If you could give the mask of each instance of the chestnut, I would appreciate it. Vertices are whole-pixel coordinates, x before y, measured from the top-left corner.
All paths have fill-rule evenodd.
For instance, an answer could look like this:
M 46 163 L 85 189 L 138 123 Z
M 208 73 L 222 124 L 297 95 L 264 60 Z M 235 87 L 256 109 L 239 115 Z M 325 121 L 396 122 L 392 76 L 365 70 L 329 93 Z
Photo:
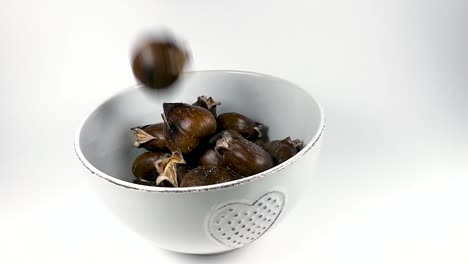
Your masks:
M 264 138 L 258 138 L 254 140 L 252 140 L 252 142 L 261 147 L 264 148 L 265 144 L 267 144 L 268 140 L 267 142 Z
M 237 136 L 229 131 L 224 131 L 221 138 L 216 143 L 215 151 L 221 155 L 227 166 L 243 176 L 248 176 L 259 173 L 273 167 L 273 160 L 269 153 L 254 143 L 240 136 Z
M 217 125 L 216 120 L 210 111 L 201 107 L 182 103 L 164 103 L 163 106 L 164 114 L 162 115 L 165 126 L 165 138 L 167 139 L 170 151 L 179 151 L 185 154 L 194 150 L 202 140 L 211 136 L 216 132 Z
M 221 183 L 235 180 L 241 178 L 238 174 L 228 168 L 224 168 L 215 166 L 200 166 L 196 168 L 189 171 L 184 177 L 181 182 L 180 187 L 188 187 L 208 185 Z
M 207 151 L 200 157 L 199 162 L 202 165 L 208 166 L 212 165 L 211 166 L 225 167 L 226 165 L 222 156 L 218 154 L 215 150 L 211 149 L 210 149 Z
M 194 167 L 194 168 L 200 165 L 199 161 L 201 157 L 205 152 L 211 148 L 208 144 L 206 140 L 203 140 L 195 147 L 196 148 L 188 153 L 183 154 L 185 160 L 188 166 Z
M 176 167 L 176 168 L 177 179 L 179 186 L 185 176 L 193 167 L 190 166 L 185 164 L 178 164 Z
M 234 130 L 241 134 L 244 137 L 250 140 L 258 138 L 263 136 L 262 132 L 266 129 L 263 124 L 256 122 L 249 118 L 244 115 L 238 113 L 232 112 L 220 114 L 217 118 L 218 123 L 219 127 L 223 130 Z
M 155 162 L 162 159 L 170 157 L 167 153 L 157 152 L 146 152 L 138 156 L 137 156 L 133 163 L 132 168 L 132 172 L 139 182 L 155 182 L 158 173 L 155 166 Z
M 167 142 L 165 138 L 164 127 L 164 123 L 160 123 L 137 127 L 132 128 L 135 134 L 135 140 L 132 146 L 139 148 L 143 147 L 144 148 L 151 151 L 164 150 L 168 148 Z
M 168 39 L 156 39 L 154 38 L 146 41 L 136 48 L 132 58 L 132 71 L 137 80 L 149 88 L 158 89 L 166 88 L 173 84 L 177 80 L 183 69 L 188 59 L 187 52 L 177 45 L 175 42 Z
M 303 142 L 300 140 L 293 140 L 289 137 L 282 140 L 276 140 L 266 143 L 263 148 L 272 156 L 276 164 L 280 164 L 295 155 L 302 148 Z

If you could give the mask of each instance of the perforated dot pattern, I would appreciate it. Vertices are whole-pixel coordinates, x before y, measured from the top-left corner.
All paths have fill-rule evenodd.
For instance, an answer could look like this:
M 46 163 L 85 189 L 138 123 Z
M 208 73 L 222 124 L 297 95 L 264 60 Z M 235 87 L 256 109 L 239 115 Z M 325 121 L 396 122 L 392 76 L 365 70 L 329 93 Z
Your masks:
M 285 200 L 284 194 L 278 191 L 274 191 L 264 195 L 252 204 L 238 203 L 233 203 L 223 206 L 216 211 L 211 217 L 208 224 L 208 231 L 213 238 L 222 244 L 233 248 L 241 247 L 257 239 L 267 231 L 274 223 L 279 216 L 284 206 Z

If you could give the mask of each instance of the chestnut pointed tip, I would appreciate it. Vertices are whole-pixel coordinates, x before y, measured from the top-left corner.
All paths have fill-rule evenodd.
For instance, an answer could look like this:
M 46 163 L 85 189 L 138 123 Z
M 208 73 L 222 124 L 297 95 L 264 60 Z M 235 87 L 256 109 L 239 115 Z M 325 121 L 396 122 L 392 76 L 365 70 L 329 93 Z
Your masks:
M 186 162 L 182 154 L 182 152 L 178 151 L 174 151 L 171 156 L 171 159 L 173 159 L 177 161 L 177 163 L 185 164 Z
M 287 137 L 284 139 L 280 141 L 288 144 L 292 146 L 297 150 L 299 150 L 301 149 L 303 145 L 303 141 L 298 139 L 292 140 L 291 137 L 287 136 L 289 137 Z
M 214 149 L 217 154 L 222 155 L 222 151 L 226 149 L 229 149 L 229 147 L 234 138 L 240 136 L 236 131 L 226 130 L 222 132 L 221 136 L 216 142 Z
M 262 130 L 264 130 L 265 129 L 263 125 L 260 123 L 256 123 L 256 125 L 252 128 L 257 132 L 257 136 L 260 138 L 262 138 L 264 136 Z
M 296 139 L 297 140 L 292 140 L 292 144 L 294 148 L 298 151 L 303 148 L 304 142 L 302 140 Z
M 161 186 L 164 182 L 168 182 L 174 187 L 178 187 L 177 172 L 177 166 L 180 164 L 186 164 L 186 163 L 181 152 L 175 151 L 170 155 L 167 155 L 163 158 L 155 162 L 154 167 L 155 165 L 157 172 L 158 170 L 159 175 L 156 179 L 156 185 Z
M 221 105 L 221 103 L 217 101 L 216 101 L 210 96 L 203 95 L 198 97 L 197 96 L 197 100 L 206 104 L 208 109 L 210 109 L 215 106 Z
M 134 127 L 136 128 L 132 128 L 132 129 L 135 134 L 135 140 L 133 144 L 134 147 L 141 147 L 142 145 L 143 144 L 156 138 L 139 127 Z
M 161 174 L 164 170 L 165 165 L 163 165 L 167 162 L 164 162 L 164 164 L 162 159 L 158 160 L 154 163 L 154 165 L 158 173 Z

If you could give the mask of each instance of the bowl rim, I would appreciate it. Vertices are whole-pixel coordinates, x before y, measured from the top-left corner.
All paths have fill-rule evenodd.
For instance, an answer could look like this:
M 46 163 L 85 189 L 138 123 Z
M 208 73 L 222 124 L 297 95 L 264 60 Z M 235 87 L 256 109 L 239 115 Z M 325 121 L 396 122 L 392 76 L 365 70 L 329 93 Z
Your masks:
M 82 151 L 79 143 L 82 130 L 87 120 L 104 104 L 110 100 L 143 85 L 139 84 L 133 85 L 124 89 L 102 101 L 89 113 L 82 120 L 75 135 L 74 142 L 74 147 L 75 153 L 82 164 L 90 173 L 100 178 L 118 186 L 129 189 L 148 192 L 171 193 L 179 193 L 200 192 L 211 191 L 229 188 L 255 181 L 281 170 L 297 161 L 314 147 L 321 137 L 325 128 L 326 122 L 323 108 L 308 91 L 291 82 L 281 78 L 266 74 L 246 71 L 232 70 L 202 70 L 198 71 L 185 71 L 183 75 L 210 73 L 221 73 L 234 74 L 251 75 L 263 78 L 271 79 L 282 82 L 301 90 L 307 94 L 314 101 L 318 108 L 320 117 L 319 126 L 309 143 L 305 145 L 301 151 L 286 161 L 263 172 L 239 179 L 232 181 L 210 185 L 190 187 L 170 187 L 148 186 L 125 181 L 107 174 L 93 166 L 86 158 Z

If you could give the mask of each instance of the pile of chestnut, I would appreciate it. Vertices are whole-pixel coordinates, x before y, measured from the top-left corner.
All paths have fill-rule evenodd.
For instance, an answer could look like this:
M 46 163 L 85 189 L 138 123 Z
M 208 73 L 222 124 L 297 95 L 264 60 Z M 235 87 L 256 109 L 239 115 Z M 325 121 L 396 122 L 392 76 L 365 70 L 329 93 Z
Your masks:
M 238 113 L 231 112 L 217 115 L 216 108 L 221 104 L 210 97 L 200 96 L 194 104 L 177 103 L 163 103 L 163 122 L 132 128 L 135 134 L 134 147 L 143 148 L 148 151 L 140 155 L 133 161 L 132 172 L 136 178 L 134 182 L 139 184 L 170 187 L 186 187 L 208 185 L 231 181 L 259 173 L 285 161 L 293 156 L 301 149 L 303 144 L 301 140 L 293 140 L 289 137 L 282 140 L 268 141 L 266 126 Z

